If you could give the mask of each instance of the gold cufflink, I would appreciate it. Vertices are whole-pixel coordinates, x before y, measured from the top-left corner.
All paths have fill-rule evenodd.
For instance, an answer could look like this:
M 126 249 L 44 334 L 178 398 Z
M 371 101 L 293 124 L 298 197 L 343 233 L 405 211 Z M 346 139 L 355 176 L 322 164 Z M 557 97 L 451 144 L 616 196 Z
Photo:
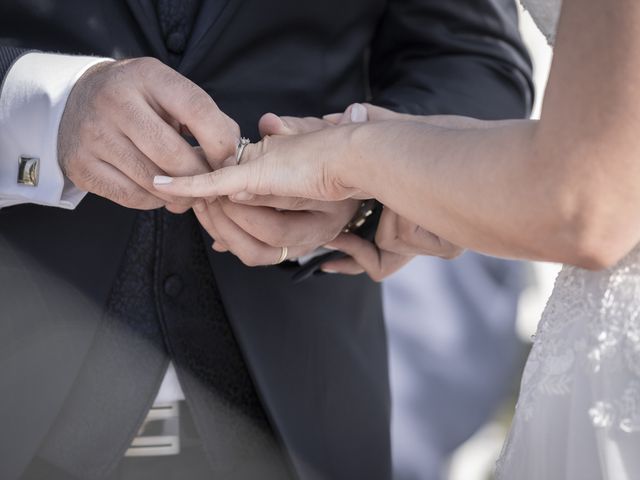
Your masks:
M 22 155 L 19 160 L 19 167 L 17 183 L 28 186 L 35 187 L 38 185 L 39 175 L 39 158 L 26 156 Z

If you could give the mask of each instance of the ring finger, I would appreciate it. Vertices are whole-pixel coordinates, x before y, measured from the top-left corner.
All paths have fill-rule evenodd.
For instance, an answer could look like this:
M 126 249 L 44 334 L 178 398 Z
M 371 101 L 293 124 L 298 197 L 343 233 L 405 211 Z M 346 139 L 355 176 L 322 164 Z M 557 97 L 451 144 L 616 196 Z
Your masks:
M 223 244 L 229 251 L 235 255 L 247 266 L 263 266 L 276 264 L 280 259 L 283 252 L 282 248 L 272 247 L 255 238 L 234 223 L 224 212 L 219 202 L 213 202 L 208 205 L 205 211 L 196 212 L 197 217 L 203 224 L 214 225 L 218 235 L 216 240 L 219 238 Z M 308 249 L 300 248 L 293 248 L 288 251 L 287 259 L 295 258 L 306 253 Z

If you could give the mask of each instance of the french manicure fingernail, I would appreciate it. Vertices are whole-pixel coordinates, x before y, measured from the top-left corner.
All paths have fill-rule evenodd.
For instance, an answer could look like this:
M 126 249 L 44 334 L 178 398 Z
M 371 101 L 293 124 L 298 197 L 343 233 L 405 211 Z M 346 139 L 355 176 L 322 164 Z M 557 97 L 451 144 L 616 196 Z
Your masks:
M 328 249 L 326 250 L 334 251 L 338 250 L 338 249 L 334 247 L 334 246 L 330 244 L 325 244 L 323 248 Z
M 164 176 L 155 176 L 153 181 L 154 185 L 167 185 L 172 183 L 173 182 L 173 178 L 172 177 Z
M 357 103 L 352 105 L 351 110 L 351 121 L 355 123 L 362 123 L 367 122 L 368 118 L 368 113 L 366 108 L 361 104 Z
M 340 273 L 335 270 L 330 269 L 322 267 L 322 269 L 321 267 L 322 272 L 329 274 L 335 274 Z

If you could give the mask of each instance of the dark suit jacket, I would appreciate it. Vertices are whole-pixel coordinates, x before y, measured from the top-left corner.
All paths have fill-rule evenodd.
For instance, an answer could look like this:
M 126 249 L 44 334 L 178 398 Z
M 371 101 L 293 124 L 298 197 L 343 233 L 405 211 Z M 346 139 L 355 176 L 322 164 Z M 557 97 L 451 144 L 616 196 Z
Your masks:
M 530 64 L 517 35 L 515 6 L 512 0 L 232 0 L 206 3 L 178 70 L 208 91 L 223 110 L 239 122 L 244 134 L 257 139 L 257 119 L 266 111 L 289 115 L 320 115 L 341 110 L 351 102 L 367 100 L 402 111 L 423 114 L 452 113 L 485 118 L 524 117 L 531 104 Z M 378 286 L 363 277 L 326 276 L 293 286 L 289 272 L 280 268 L 247 269 L 231 256 L 211 253 L 210 258 L 230 318 L 266 408 L 301 478 L 386 478 L 390 475 L 389 398 L 385 332 Z M 130 231 L 135 213 L 89 195 L 74 212 L 28 205 L 0 210 L 0 478 L 16 478 L 32 457 L 63 404 L 94 335 Z M 153 56 L 168 60 L 150 0 L 76 0 L 41 2 L 34 0 L 0 0 L 0 79 L 23 49 L 122 57 Z

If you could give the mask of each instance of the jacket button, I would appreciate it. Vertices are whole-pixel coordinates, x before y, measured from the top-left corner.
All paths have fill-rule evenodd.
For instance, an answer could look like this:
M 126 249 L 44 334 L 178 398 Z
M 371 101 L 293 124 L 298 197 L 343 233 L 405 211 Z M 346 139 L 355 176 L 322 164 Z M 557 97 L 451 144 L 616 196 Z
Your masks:
M 164 284 L 164 290 L 165 294 L 171 297 L 176 297 L 182 292 L 183 288 L 183 282 L 180 276 L 176 275 L 170 275 L 165 279 Z

